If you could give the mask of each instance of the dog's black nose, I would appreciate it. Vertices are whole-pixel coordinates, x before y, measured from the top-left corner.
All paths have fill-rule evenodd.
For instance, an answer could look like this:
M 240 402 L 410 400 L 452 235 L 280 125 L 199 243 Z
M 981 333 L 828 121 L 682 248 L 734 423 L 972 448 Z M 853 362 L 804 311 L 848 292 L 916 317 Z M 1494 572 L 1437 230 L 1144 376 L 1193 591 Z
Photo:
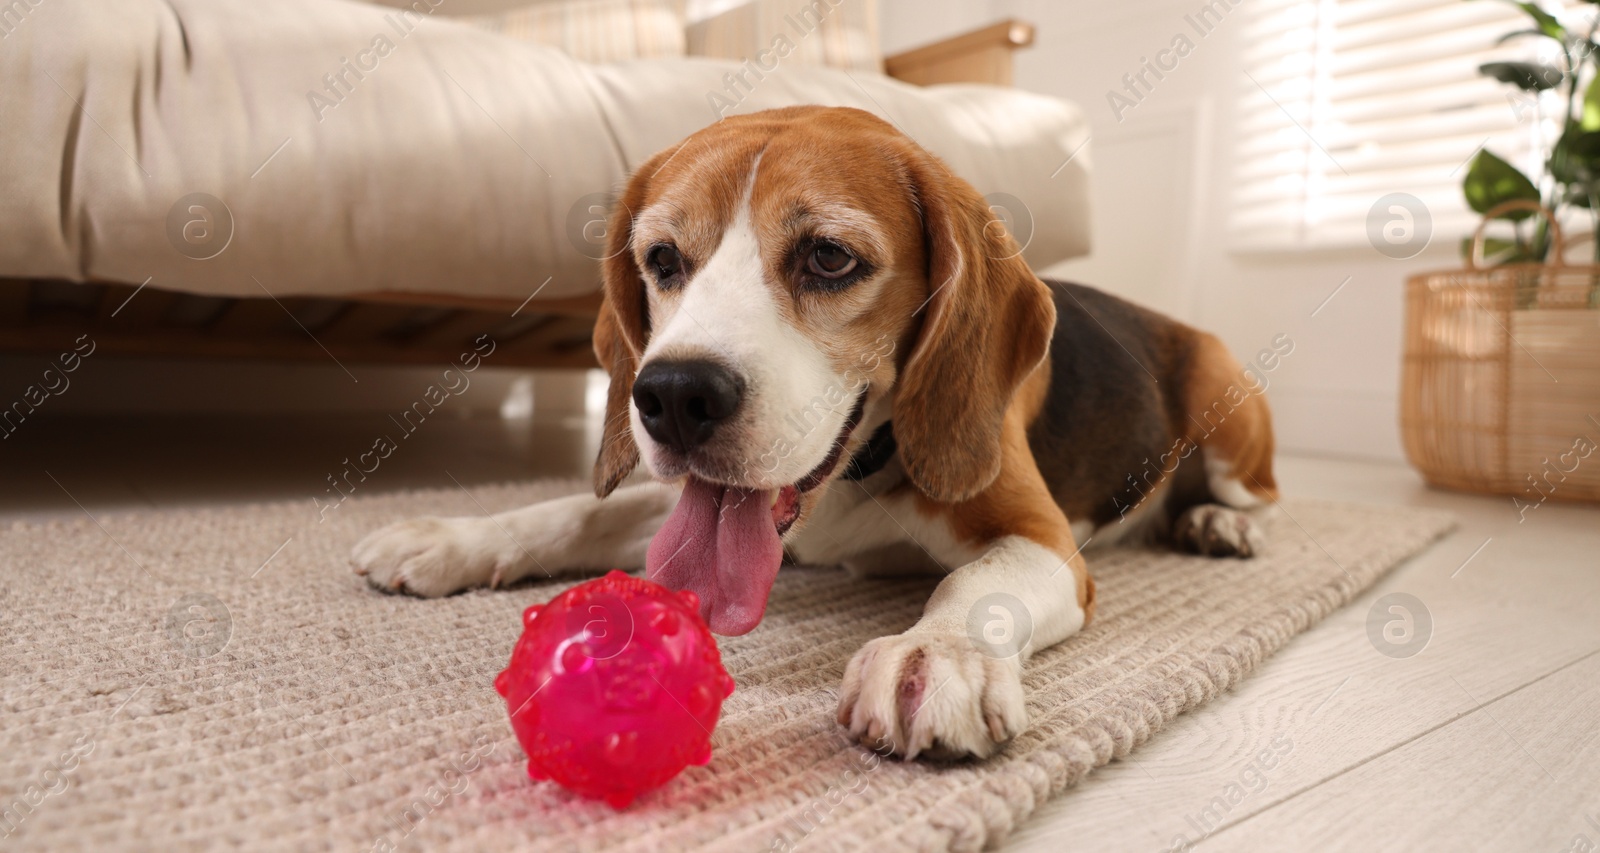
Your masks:
M 633 397 L 646 430 L 652 438 L 666 446 L 682 452 L 698 447 L 710 439 L 716 426 L 734 414 L 742 397 L 739 379 L 727 369 L 709 361 L 708 360 L 653 362 L 640 371 L 633 385 Z

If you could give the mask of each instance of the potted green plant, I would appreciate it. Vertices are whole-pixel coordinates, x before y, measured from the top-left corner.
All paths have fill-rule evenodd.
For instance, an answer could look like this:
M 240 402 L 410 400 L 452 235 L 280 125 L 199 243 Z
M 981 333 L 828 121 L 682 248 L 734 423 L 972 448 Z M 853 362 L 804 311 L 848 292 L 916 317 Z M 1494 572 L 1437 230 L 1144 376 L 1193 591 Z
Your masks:
M 1560 131 L 1543 152 L 1543 171 L 1532 177 L 1486 148 L 1476 154 L 1462 184 L 1465 200 L 1489 224 L 1509 222 L 1511 237 L 1485 241 L 1481 257 L 1472 238 L 1463 244 L 1466 268 L 1414 275 L 1408 280 L 1401 400 L 1402 437 L 1408 457 L 1431 484 L 1508 495 L 1521 521 L 1550 498 L 1600 500 L 1600 199 L 1600 0 L 1588 0 L 1585 12 L 1565 21 L 1533 2 L 1514 2 L 1532 25 L 1503 35 L 1497 43 L 1530 38 L 1555 47 L 1547 53 L 1559 62 L 1517 61 L 1485 63 L 1479 71 L 1544 101 L 1552 91 L 1562 104 Z M 1595 235 L 1591 262 L 1578 261 L 1562 239 L 1562 225 Z
M 1533 179 L 1486 147 L 1476 154 L 1462 184 L 1466 202 L 1481 215 L 1509 201 L 1533 201 L 1560 218 L 1579 208 L 1588 211 L 1592 233 L 1600 237 L 1600 73 L 1600 45 L 1596 41 L 1599 13 L 1569 24 L 1532 2 L 1507 1 L 1526 13 L 1531 26 L 1504 34 L 1495 44 L 1521 39 L 1535 39 L 1554 43 L 1561 63 L 1551 64 L 1540 61 L 1505 61 L 1482 64 L 1479 72 L 1537 97 L 1544 92 L 1555 91 L 1564 105 L 1560 133 L 1544 160 L 1544 173 Z M 1492 263 L 1548 262 L 1551 243 L 1548 224 L 1527 209 L 1499 215 L 1514 225 L 1511 239 L 1487 239 L 1483 256 Z M 1600 238 L 1594 244 L 1595 259 L 1600 260 Z M 1463 256 L 1471 252 L 1470 240 L 1463 243 Z M 1600 0 L 1589 2 L 1600 12 Z M 1532 219 L 1531 229 L 1522 226 Z

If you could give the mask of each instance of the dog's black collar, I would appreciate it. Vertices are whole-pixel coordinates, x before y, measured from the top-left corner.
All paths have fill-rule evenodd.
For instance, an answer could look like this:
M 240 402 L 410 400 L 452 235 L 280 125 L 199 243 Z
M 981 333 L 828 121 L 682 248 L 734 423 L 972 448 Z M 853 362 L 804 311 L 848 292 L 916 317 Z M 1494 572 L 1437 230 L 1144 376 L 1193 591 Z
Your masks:
M 843 474 L 843 478 L 854 481 L 860 481 L 881 470 L 896 453 L 897 445 L 892 428 L 892 421 L 885 421 L 874 433 L 860 451 L 851 458 Z

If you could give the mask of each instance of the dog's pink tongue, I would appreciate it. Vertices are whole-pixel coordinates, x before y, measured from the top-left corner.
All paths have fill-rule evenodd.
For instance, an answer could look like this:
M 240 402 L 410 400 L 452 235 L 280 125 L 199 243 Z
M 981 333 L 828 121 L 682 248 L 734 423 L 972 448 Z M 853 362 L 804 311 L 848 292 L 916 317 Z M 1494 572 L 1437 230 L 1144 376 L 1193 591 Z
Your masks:
M 691 589 L 701 600 L 701 613 L 714 633 L 741 636 L 759 624 L 782 560 L 782 547 L 772 516 L 770 492 L 738 489 L 711 484 L 690 476 L 673 513 L 654 537 L 647 552 L 647 578 L 673 589 Z

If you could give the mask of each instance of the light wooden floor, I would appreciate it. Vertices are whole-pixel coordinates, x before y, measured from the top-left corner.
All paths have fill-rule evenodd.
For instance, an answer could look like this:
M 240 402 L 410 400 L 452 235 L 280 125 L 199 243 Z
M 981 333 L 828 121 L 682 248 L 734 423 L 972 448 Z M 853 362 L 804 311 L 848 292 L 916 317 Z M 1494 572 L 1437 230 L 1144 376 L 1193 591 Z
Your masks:
M 1368 593 L 1295 640 L 1231 693 L 1180 719 L 1128 758 L 1096 771 L 1077 789 L 1047 805 L 1011 839 L 1008 850 L 1170 850 L 1183 835 L 1194 850 L 1422 850 L 1565 851 L 1579 834 L 1600 843 L 1600 507 L 1545 504 L 1521 521 L 1509 498 L 1474 497 L 1428 490 L 1408 468 L 1398 465 L 1290 457 L 1279 462 L 1285 494 L 1393 505 L 1441 507 L 1457 512 L 1461 525 L 1454 534 L 1385 578 Z M 1366 621 L 1375 601 L 1395 591 L 1414 595 L 1432 615 L 1432 638 L 1419 654 L 1402 660 L 1382 655 L 1368 637 Z M 1257 759 L 1263 749 L 1279 753 L 1270 770 Z
M 1567 850 L 1579 835 L 1600 843 L 1600 508 L 1547 503 L 1520 521 L 1509 500 L 1430 491 L 1403 465 L 1288 456 L 1280 461 L 1280 480 L 1290 495 L 1451 509 L 1461 519 L 1461 529 L 1279 653 L 1236 690 L 1178 721 L 1128 758 L 1097 771 L 1014 834 L 1007 850 L 1169 850 L 1181 835 L 1194 847 L 1215 850 Z M 0 445 L 0 522 L 130 508 L 162 508 L 321 496 L 330 475 L 390 427 L 382 416 L 329 418 L 149 419 L 31 421 Z M 434 420 L 408 439 L 363 486 L 372 492 L 550 476 L 586 476 L 596 439 L 584 422 L 520 424 L 488 420 Z M 1367 614 L 1378 597 L 1405 592 L 1422 601 L 1434 623 L 1426 648 L 1400 660 L 1381 654 L 1367 635 Z M 1269 768 L 1258 756 L 1265 749 L 1277 753 Z

